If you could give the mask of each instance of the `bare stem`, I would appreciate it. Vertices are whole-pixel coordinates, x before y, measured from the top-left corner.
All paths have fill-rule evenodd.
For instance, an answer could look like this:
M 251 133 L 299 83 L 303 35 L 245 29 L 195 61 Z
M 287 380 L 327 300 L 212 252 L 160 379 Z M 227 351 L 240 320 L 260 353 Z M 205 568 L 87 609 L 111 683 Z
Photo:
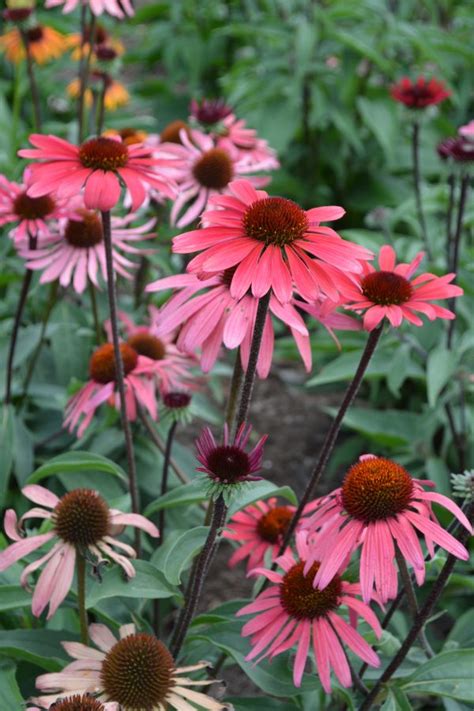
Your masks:
M 120 409 L 122 429 L 124 434 L 127 456 L 129 483 L 133 513 L 139 513 L 139 497 L 133 443 L 130 425 L 127 417 L 126 404 L 124 369 L 120 346 L 117 312 L 117 301 L 113 260 L 111 232 L 111 219 L 109 210 L 101 212 L 103 229 L 107 272 L 107 283 L 110 315 L 110 319 L 115 360 L 116 382 L 120 400 Z M 135 530 L 135 538 L 137 553 L 140 556 L 140 538 L 139 529 Z
M 27 66 L 27 71 L 29 80 L 32 102 L 34 127 L 35 131 L 42 132 L 41 109 L 38 88 L 35 77 L 34 66 L 29 40 L 26 31 L 22 28 L 19 29 L 25 51 Z
M 7 359 L 6 375 L 5 394 L 4 402 L 7 404 L 11 402 L 11 392 L 13 373 L 13 366 L 17 340 L 21 321 L 33 274 L 32 270 L 27 269 L 24 275 L 21 289 L 14 320 L 13 328 L 10 341 Z M 32 250 L 36 249 L 37 242 L 37 238 L 29 235 L 29 249 Z
M 241 358 L 240 347 L 236 351 L 234 366 L 226 410 L 226 422 L 230 429 L 234 420 L 239 392 L 241 387 L 243 376 L 243 370 L 241 362 Z
M 420 125 L 416 120 L 413 124 L 412 133 L 412 150 L 413 172 L 415 194 L 415 198 L 419 222 L 420 224 L 423 242 L 429 259 L 432 258 L 428 237 L 426 224 L 422 201 L 421 188 L 420 160 L 419 153 L 419 143 Z
M 88 619 L 85 602 L 86 590 L 86 579 L 85 568 L 86 566 L 85 559 L 81 553 L 77 550 L 76 557 L 76 567 L 78 591 L 78 607 L 80 626 L 80 631 L 81 643 L 88 645 Z
M 279 555 L 283 554 L 294 532 L 305 507 L 316 489 L 333 449 L 341 427 L 345 414 L 352 403 L 358 392 L 367 368 L 380 338 L 383 326 L 382 324 L 370 332 L 356 372 L 346 391 L 344 398 L 326 436 L 317 462 L 297 510 L 294 514 L 279 550 Z

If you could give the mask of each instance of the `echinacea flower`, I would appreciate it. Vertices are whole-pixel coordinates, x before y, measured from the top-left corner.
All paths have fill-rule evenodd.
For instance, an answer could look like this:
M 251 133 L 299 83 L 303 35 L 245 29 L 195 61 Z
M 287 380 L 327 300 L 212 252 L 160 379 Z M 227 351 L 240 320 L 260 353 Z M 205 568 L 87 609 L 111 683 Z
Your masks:
M 41 708 L 48 708 L 53 710 L 51 711 L 107 711 L 108 707 L 110 710 L 110 705 L 105 705 L 89 694 L 82 694 L 80 695 L 76 695 L 63 697 L 52 705 L 44 706 Z M 28 707 L 27 711 L 41 711 L 40 707 Z
M 339 206 L 319 207 L 306 211 L 290 200 L 279 197 L 271 197 L 262 190 L 257 191 L 248 180 L 239 180 L 230 183 L 227 195 L 214 196 L 211 208 L 202 215 L 203 227 L 173 238 L 173 250 L 178 253 L 201 252 L 188 263 L 187 271 L 194 273 L 211 275 L 231 268 L 235 269 L 230 282 L 230 294 L 239 300 L 250 288 L 254 297 L 261 298 L 271 289 L 281 303 L 290 301 L 294 290 L 309 301 L 321 298 L 322 293 L 337 302 L 339 298 L 338 287 L 345 288 L 348 273 L 362 272 L 361 262 L 372 258 L 372 253 L 367 249 L 343 240 L 333 229 L 319 225 L 323 222 L 339 219 L 346 212 Z
M 25 35 L 28 42 L 29 50 L 33 61 L 38 64 L 44 64 L 49 61 L 60 57 L 68 48 L 68 40 L 66 36 L 58 32 L 51 27 L 44 25 L 36 25 L 25 30 Z M 7 59 L 14 63 L 18 63 L 24 60 L 26 56 L 24 45 L 20 32 L 16 27 L 0 36 L 0 51 L 4 51 Z
M 451 159 L 460 163 L 466 163 L 474 160 L 474 142 L 461 135 L 454 137 L 449 137 L 441 141 L 437 146 L 438 155 L 444 160 Z
M 71 432 L 77 427 L 77 434 L 80 438 L 91 422 L 97 408 L 105 402 L 119 410 L 120 406 L 120 400 L 117 388 L 114 349 L 112 343 L 106 343 L 95 350 L 91 357 L 89 364 L 90 380 L 67 402 L 64 425 Z M 126 413 L 128 420 L 133 421 L 137 418 L 137 403 L 146 408 L 153 419 L 157 419 L 157 408 L 154 377 L 154 363 L 150 358 L 140 355 L 129 344 L 121 343 L 120 347 L 124 371 Z
M 463 561 L 468 559 L 468 552 L 462 544 L 442 528 L 432 510 L 433 503 L 443 506 L 455 516 L 461 524 L 471 531 L 470 523 L 457 505 L 446 496 L 430 491 L 425 491 L 424 486 L 435 486 L 432 482 L 412 478 L 406 469 L 394 461 L 372 455 L 363 455 L 348 471 L 341 487 L 334 490 L 321 503 L 317 510 L 307 521 L 308 532 L 320 531 L 306 563 L 307 570 L 316 558 L 321 563 L 313 583 L 322 590 L 329 584 L 341 563 L 361 546 L 360 573 L 361 588 L 364 601 L 369 602 L 376 592 L 382 603 L 395 597 L 398 589 L 397 570 L 394 564 L 395 546 L 413 569 L 419 586 L 423 583 L 425 575 L 424 557 L 417 534 L 424 536 L 429 555 L 433 556 L 435 543 Z
M 408 77 L 404 77 L 391 87 L 390 92 L 392 97 L 397 101 L 412 109 L 422 109 L 428 106 L 439 104 L 451 95 L 444 83 L 433 78 L 427 80 L 424 76 L 419 76 L 416 81 L 412 81 Z
M 58 280 L 64 288 L 71 284 L 77 293 L 82 293 L 90 282 L 99 287 L 99 273 L 107 283 L 107 271 L 103 228 L 100 215 L 97 211 L 84 209 L 82 200 L 77 200 L 75 210 L 71 206 L 69 219 L 60 219 L 55 227 L 42 241 L 40 249 L 30 250 L 25 247 L 20 249 L 18 254 L 26 260 L 26 267 L 31 270 L 41 270 L 40 283 L 47 283 Z M 125 257 L 123 253 L 137 255 L 149 254 L 150 250 L 137 247 L 133 243 L 153 238 L 155 233 L 149 233 L 155 223 L 154 219 L 138 227 L 128 227 L 137 217 L 132 213 L 123 218 L 111 217 L 111 236 L 114 272 L 130 280 L 131 276 L 129 269 L 134 269 L 137 265 Z M 44 196 L 33 200 L 45 200 Z
M 183 130 L 189 139 L 191 136 L 191 128 L 184 121 L 177 119 L 166 125 L 162 130 L 160 134 L 160 143 L 173 143 L 182 145 L 181 134 Z
M 256 658 L 274 657 L 296 646 L 297 650 L 293 667 L 293 679 L 296 687 L 300 686 L 311 645 L 313 649 L 317 672 L 324 690 L 329 693 L 331 689 L 330 673 L 332 668 L 342 687 L 350 687 L 352 683 L 351 672 L 342 642 L 356 655 L 371 666 L 378 667 L 380 663 L 378 656 L 357 630 L 340 615 L 340 607 L 348 607 L 351 621 L 360 615 L 373 630 L 378 638 L 383 631 L 373 611 L 356 597 L 360 592 L 360 585 L 346 582 L 336 573 L 324 591 L 314 589 L 313 580 L 318 570 L 318 563 L 314 561 L 305 573 L 309 551 L 305 532 L 299 532 L 296 537 L 297 560 L 290 549 L 276 560 L 283 573 L 258 567 L 250 574 L 264 576 L 274 584 L 258 595 L 254 601 L 237 612 L 237 616 L 253 615 L 252 619 L 243 626 L 242 636 L 251 636 L 252 651 L 245 658 L 249 661 Z
M 155 538 L 159 535 L 157 528 L 143 516 L 111 509 L 98 493 L 89 489 L 74 489 L 60 498 L 48 490 L 38 485 L 28 485 L 22 489 L 23 495 L 38 505 L 27 512 L 18 520 L 15 510 L 9 508 L 5 515 L 5 533 L 15 542 L 0 553 L 0 571 L 5 570 L 18 561 L 47 544 L 54 543 L 47 553 L 24 568 L 20 580 L 22 586 L 27 586 L 30 574 L 44 566 L 35 588 L 32 600 L 32 613 L 38 617 L 49 604 L 48 619 L 52 617 L 69 592 L 72 584 L 77 554 L 83 555 L 87 551 L 92 558 L 100 562 L 109 559 L 119 564 L 130 579 L 136 574 L 130 559 L 136 556 L 134 549 L 116 538 L 125 526 L 139 527 Z M 24 537 L 23 523 L 31 517 L 51 521 L 52 529 L 48 532 Z
M 83 33 L 74 33 L 69 35 L 68 40 L 69 47 L 72 48 L 71 58 L 79 62 L 81 54 L 86 58 L 92 50 L 91 62 L 94 64 L 99 48 L 108 47 L 113 49 L 116 56 L 120 56 L 124 54 L 125 48 L 122 42 L 118 39 L 111 36 L 107 30 L 102 24 L 95 22 L 93 26 L 86 23 Z
M 231 349 L 239 347 L 243 368 L 247 368 L 258 305 L 258 300 L 249 294 L 237 299 L 231 295 L 229 288 L 233 270 L 228 271 L 203 281 L 193 274 L 183 274 L 163 278 L 149 284 L 145 290 L 151 292 L 174 288 L 179 289 L 165 304 L 160 311 L 160 335 L 180 330 L 176 342 L 179 349 L 187 353 L 196 353 L 196 349 L 201 349 L 201 367 L 204 372 L 211 370 L 217 359 L 222 344 Z M 272 316 L 283 322 L 290 330 L 307 370 L 311 369 L 311 349 L 307 327 L 302 318 L 290 303 L 282 304 L 272 295 L 269 305 L 269 313 L 266 318 L 261 347 L 257 363 L 257 373 L 260 378 L 266 378 L 270 370 L 273 355 L 274 335 Z
M 191 672 L 200 671 L 209 667 L 207 661 L 183 667 L 176 667 L 174 659 L 164 644 L 151 634 L 136 632 L 133 623 L 120 627 L 118 640 L 104 624 L 90 624 L 89 635 L 95 647 L 91 647 L 75 642 L 63 642 L 63 647 L 74 660 L 60 672 L 41 675 L 36 680 L 36 687 L 46 694 L 32 700 L 46 708 L 66 694 L 82 694 L 88 692 L 94 695 L 106 711 L 167 711 L 171 709 L 178 711 L 192 711 L 199 709 L 218 711 L 225 709 L 226 705 L 208 695 L 192 689 L 191 686 L 206 687 L 215 683 L 214 679 L 194 680 L 187 675 Z
M 280 165 L 275 151 L 271 148 L 266 140 L 258 136 L 256 131 L 247 127 L 245 120 L 239 119 L 233 114 L 224 118 L 223 122 L 216 135 L 216 146 L 225 150 L 236 159 L 240 159 L 243 162 L 249 165 L 256 164 L 260 165 L 260 170 L 272 171 L 278 169 Z
M 233 438 L 230 437 L 228 426 L 224 425 L 223 439 L 222 444 L 217 444 L 209 427 L 204 428 L 200 436 L 196 441 L 197 457 L 202 466 L 197 467 L 197 471 L 203 472 L 217 485 L 235 486 L 242 483 L 260 480 L 262 478 L 254 475 L 261 469 L 263 454 L 263 448 L 268 436 L 264 434 L 251 451 L 247 453 L 246 448 L 250 438 L 252 427 L 244 424 L 240 427 Z
M 176 176 L 179 188 L 179 193 L 173 205 L 171 212 L 171 222 L 179 227 L 186 226 L 199 217 L 208 204 L 209 199 L 214 195 L 229 192 L 229 185 L 232 180 L 267 168 L 256 164 L 249 164 L 233 156 L 225 150 L 216 146 L 212 137 L 196 130 L 191 130 L 189 136 L 184 129 L 180 131 L 181 145 L 175 145 L 176 155 L 181 161 L 180 168 Z M 248 179 L 258 187 L 264 186 L 269 182 L 269 178 L 252 176 Z M 184 213 L 180 216 L 187 203 L 191 203 Z
M 405 319 L 418 327 L 424 324 L 417 312 L 427 316 L 429 320 L 441 319 L 454 319 L 455 315 L 447 309 L 432 303 L 433 300 L 457 297 L 464 293 L 460 287 L 451 284 L 456 275 L 452 273 L 439 277 L 430 273 L 424 273 L 412 278 L 424 256 L 422 251 L 409 263 L 400 263 L 396 266 L 396 253 L 390 245 L 384 245 L 379 252 L 379 271 L 370 264 L 364 264 L 364 273 L 358 278 L 359 283 L 345 291 L 346 307 L 359 312 L 364 312 L 364 328 L 371 332 L 386 317 L 393 327 L 399 327 Z
M 296 508 L 297 507 L 287 504 L 279 504 L 277 498 L 273 497 L 265 501 L 261 500 L 234 514 L 230 519 L 223 534 L 224 538 L 237 542 L 239 546 L 229 559 L 228 564 L 232 568 L 247 557 L 247 572 L 263 564 L 267 551 L 271 551 L 271 557 L 273 561 L 278 552 Z M 318 500 L 307 505 L 303 512 L 303 516 L 308 515 L 318 504 Z M 301 517 L 297 525 L 297 531 L 303 526 L 305 519 Z
M 122 183 L 128 189 L 132 198 L 132 212 L 141 207 L 147 196 L 147 190 L 153 188 L 167 197 L 173 198 L 176 193 L 175 184 L 166 172 L 176 157 L 163 153 L 161 157 L 151 156 L 150 148 L 142 144 L 125 145 L 120 139 L 101 136 L 87 140 L 78 147 L 58 137 L 51 135 L 31 134 L 30 141 L 35 148 L 19 150 L 20 156 L 41 161 L 31 165 L 31 186 L 27 193 L 33 198 L 55 191 L 66 197 L 73 197 L 84 187 L 84 200 L 86 208 L 107 211 L 115 206 L 120 198 Z
M 190 105 L 191 117 L 205 128 L 214 126 L 232 113 L 232 108 L 226 104 L 224 99 L 208 99 L 204 98 L 199 101 L 193 98 Z
M 7 180 L 6 176 L 0 175 L 0 226 L 7 224 L 17 224 L 9 233 L 14 241 L 16 246 L 27 245 L 29 236 L 38 239 L 50 234 L 51 227 L 48 221 L 57 220 L 66 216 L 71 212 L 67 200 L 61 199 L 54 195 L 46 194 L 37 198 L 32 198 L 27 194 L 29 173 L 26 169 L 22 184 Z
M 96 16 L 101 16 L 104 12 L 119 19 L 123 19 L 127 16 L 134 16 L 134 9 L 130 0 L 88 0 L 87 2 L 92 13 Z M 48 8 L 64 5 L 63 13 L 69 13 L 75 10 L 81 4 L 83 4 L 84 0 L 46 0 L 45 7 Z

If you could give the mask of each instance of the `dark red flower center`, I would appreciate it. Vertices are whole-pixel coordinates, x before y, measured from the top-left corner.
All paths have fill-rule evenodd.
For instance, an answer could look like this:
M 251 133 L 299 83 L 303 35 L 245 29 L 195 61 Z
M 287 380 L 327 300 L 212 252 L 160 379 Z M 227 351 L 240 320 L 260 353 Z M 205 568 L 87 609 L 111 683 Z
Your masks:
M 329 612 L 337 608 L 340 604 L 339 600 L 342 590 L 342 580 L 337 574 L 323 591 L 313 587 L 313 580 L 319 568 L 319 563 L 315 562 L 311 567 L 306 577 L 303 573 L 306 561 L 301 561 L 293 566 L 284 576 L 280 588 L 280 599 L 282 606 L 289 615 L 298 620 L 313 619 L 325 616 Z
M 30 16 L 33 11 L 33 9 L 29 7 L 19 7 L 17 8 L 10 8 L 3 11 L 3 16 L 5 20 L 13 22 L 22 22 Z
M 286 506 L 279 506 L 273 508 L 261 517 L 258 522 L 257 527 L 258 533 L 263 540 L 272 543 L 277 543 L 286 532 L 293 515 L 292 510 Z
M 93 354 L 90 359 L 89 368 L 90 377 L 96 382 L 103 384 L 115 381 L 116 377 L 116 370 L 113 344 L 108 343 L 99 347 Z M 138 360 L 138 353 L 126 343 L 121 343 L 120 348 L 125 376 L 129 374 L 136 367 Z
M 184 130 L 187 136 L 190 137 L 190 130 L 188 125 L 184 121 L 180 120 L 175 120 L 167 125 L 161 132 L 160 137 L 161 142 L 169 142 L 178 144 L 182 143 L 180 135 L 180 131 Z
M 79 209 L 75 213 L 83 219 L 71 219 L 67 222 L 64 234 L 64 237 L 68 244 L 76 248 L 81 248 L 85 249 L 93 247 L 99 244 L 103 241 L 103 231 L 101 219 L 96 212 L 83 209 Z
M 119 130 L 118 133 L 126 145 L 131 145 L 143 142 L 147 137 L 146 132 L 132 128 L 128 127 Z
M 129 156 L 127 147 L 124 143 L 102 136 L 87 141 L 79 147 L 79 160 L 84 167 L 94 169 L 101 169 L 105 171 L 112 171 L 126 166 L 128 162 Z
M 75 489 L 62 497 L 53 512 L 52 518 L 57 535 L 65 542 L 78 546 L 86 546 L 95 544 L 107 535 L 109 526 L 109 510 L 107 504 L 95 491 L 88 489 Z
M 213 148 L 203 154 L 193 166 L 193 174 L 197 181 L 204 187 L 209 189 L 220 190 L 224 189 L 232 179 L 233 175 L 233 163 L 228 153 L 220 148 Z
M 302 238 L 309 227 L 308 219 L 304 210 L 291 200 L 279 197 L 270 197 L 253 202 L 247 209 L 244 216 L 244 228 L 246 235 L 263 242 L 267 245 L 283 246 Z
M 223 483 L 234 483 L 247 476 L 250 472 L 250 462 L 247 453 L 238 447 L 232 445 L 216 447 L 208 456 L 208 468 L 214 475 L 218 479 Z
M 139 331 L 130 337 L 127 342 L 138 354 L 145 356 L 155 361 L 164 359 L 166 355 L 166 347 L 163 341 L 147 332 L 141 332 Z
M 175 667 L 173 658 L 166 647 L 152 635 L 144 633 L 138 633 L 126 637 L 115 644 L 106 656 L 101 668 L 101 680 L 107 700 L 115 702 L 128 711 L 149 711 L 160 708 L 168 708 L 166 697 L 174 685 L 173 674 Z
M 50 707 L 50 711 L 105 711 L 105 708 L 102 703 L 91 696 L 87 694 L 81 696 L 76 695 L 58 700 Z
M 359 461 L 350 468 L 344 480 L 341 493 L 343 506 L 349 514 L 366 523 L 389 518 L 405 510 L 408 506 L 411 500 L 413 489 L 413 481 L 406 469 L 395 462 L 384 458 L 375 458 Z
M 232 113 L 232 108 L 225 103 L 223 99 L 203 99 L 200 103 L 193 101 L 191 106 L 192 114 L 201 124 L 212 125 L 217 123 L 225 118 Z
M 101 61 L 112 61 L 118 56 L 116 50 L 112 47 L 108 45 L 104 44 L 98 44 L 95 48 L 95 54 L 97 58 Z
M 29 43 L 33 44 L 39 42 L 43 39 L 44 35 L 44 29 L 39 25 L 26 30 L 26 35 Z
M 33 198 L 27 195 L 26 191 L 17 196 L 13 203 L 13 210 L 20 218 L 29 220 L 42 219 L 51 214 L 55 208 L 55 201 L 48 195 Z
M 90 24 L 87 24 L 84 30 L 84 42 L 90 43 L 92 31 L 94 35 L 94 43 L 100 44 L 106 42 L 108 38 L 108 34 L 104 27 L 97 23 L 93 29 Z
M 167 392 L 163 397 L 163 401 L 164 405 L 170 409 L 178 409 L 187 407 L 191 401 L 191 397 L 188 393 L 180 392 Z
M 391 271 L 379 271 L 368 274 L 361 279 L 361 287 L 363 295 L 370 301 L 378 305 L 388 306 L 389 305 L 399 305 L 409 301 L 413 293 L 413 289 L 409 281 L 403 277 Z

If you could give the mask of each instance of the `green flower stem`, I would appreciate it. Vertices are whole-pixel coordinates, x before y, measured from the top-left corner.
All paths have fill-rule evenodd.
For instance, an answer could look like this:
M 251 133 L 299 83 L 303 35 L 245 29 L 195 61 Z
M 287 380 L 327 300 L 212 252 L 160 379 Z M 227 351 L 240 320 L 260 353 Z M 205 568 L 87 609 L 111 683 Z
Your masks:
M 86 596 L 86 571 L 85 573 L 86 564 L 85 559 L 81 553 L 77 550 L 76 557 L 76 568 L 78 592 L 78 607 L 80 626 L 80 630 L 81 642 L 87 645 L 89 640 L 88 635 L 88 620 L 85 602 Z

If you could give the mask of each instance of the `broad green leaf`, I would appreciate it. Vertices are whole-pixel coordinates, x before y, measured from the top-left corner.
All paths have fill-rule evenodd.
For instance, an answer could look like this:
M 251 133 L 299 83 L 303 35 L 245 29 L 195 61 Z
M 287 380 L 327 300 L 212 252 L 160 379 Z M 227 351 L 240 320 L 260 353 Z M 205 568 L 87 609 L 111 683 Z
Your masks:
M 461 647 L 474 647 L 474 609 L 470 609 L 460 616 L 456 621 L 448 636 L 445 644 L 452 647 L 453 643 Z
M 26 591 L 23 587 L 14 585 L 2 585 L 0 588 L 0 611 L 11 610 L 31 605 L 31 594 Z
M 225 702 L 231 704 L 234 711 L 269 711 L 269 700 L 264 698 L 250 697 L 229 697 L 225 696 Z M 280 701 L 276 699 L 271 699 L 271 707 L 272 711 L 295 711 L 295 707 L 294 703 L 285 701 Z
M 381 444 L 389 446 L 396 446 L 410 443 L 420 436 L 421 429 L 424 425 L 423 419 L 418 414 L 401 410 L 385 410 L 381 411 L 367 408 L 351 408 L 346 414 L 343 421 L 343 426 L 354 430 Z M 324 407 L 324 411 L 335 414 L 335 409 Z M 428 437 L 428 430 L 425 435 Z
M 176 487 L 162 496 L 150 503 L 144 511 L 144 515 L 148 517 L 160 510 L 174 507 L 187 505 L 200 502 L 208 499 L 205 489 L 201 480 L 192 482 Z
M 36 483 L 49 476 L 60 474 L 70 474 L 84 472 L 101 472 L 111 474 L 125 481 L 127 477 L 121 467 L 111 460 L 98 454 L 81 451 L 71 451 L 55 457 L 37 469 L 28 479 L 27 484 L 31 484 Z
M 320 373 L 312 378 L 307 382 L 307 386 L 315 386 L 349 381 L 353 376 L 356 369 L 359 363 L 362 351 L 360 350 L 351 351 L 343 353 L 323 368 Z M 368 367 L 364 378 L 370 379 L 384 377 L 390 375 L 392 352 L 385 349 L 375 352 Z M 420 378 L 424 375 L 420 367 L 416 363 L 409 361 L 406 365 L 405 378 Z
M 4 711 L 13 711 L 17 709 L 23 709 L 24 703 L 20 690 L 16 681 L 16 666 L 8 662 L 0 662 L 0 708 Z
M 426 472 L 427 478 L 436 483 L 436 491 L 445 495 L 450 495 L 450 472 L 445 462 L 441 458 L 435 457 L 429 457 L 426 462 Z
M 279 497 L 287 499 L 292 504 L 297 505 L 297 499 L 293 490 L 288 486 L 279 487 L 267 480 L 262 480 L 252 483 L 246 484 L 230 506 L 229 509 L 229 516 L 259 500 L 271 497 Z
M 181 575 L 189 566 L 194 557 L 197 555 L 203 546 L 209 531 L 209 527 L 205 526 L 199 526 L 184 532 L 175 542 L 168 552 L 163 562 L 163 572 L 167 580 L 173 585 L 179 585 L 181 582 Z
M 412 707 L 408 698 L 402 690 L 396 687 L 392 687 L 389 691 L 388 695 L 380 711 L 412 711 Z
M 473 685 L 474 649 L 464 649 L 455 651 L 443 652 L 420 666 L 409 678 L 405 679 L 401 687 L 407 694 L 431 694 L 436 696 L 453 698 L 461 701 L 474 702 Z
M 155 599 L 179 596 L 179 591 L 166 580 L 163 574 L 147 561 L 138 560 L 133 562 L 136 573 L 135 577 L 129 580 L 125 579 L 122 569 L 118 565 L 104 573 L 102 582 L 87 579 L 86 607 L 89 609 L 102 600 L 110 598 L 119 597 L 145 599 Z
M 456 367 L 456 359 L 452 352 L 443 346 L 439 346 L 429 354 L 427 361 L 427 388 L 428 402 L 430 407 L 434 407 L 441 391 L 448 382 Z
M 41 629 L 27 630 L 0 630 L 0 655 L 4 654 L 10 658 L 31 662 L 47 671 L 59 671 L 68 657 L 61 644 L 64 639 L 64 632 Z M 73 640 L 75 636 L 68 633 L 67 639 Z
M 14 443 L 13 432 L 13 425 L 14 411 L 10 405 L 4 405 L 0 415 L 0 508 L 3 506 L 13 462 L 13 447 Z
M 399 125 L 396 114 L 393 107 L 393 103 L 390 99 L 382 100 L 377 100 L 360 97 L 357 100 L 357 106 L 362 116 L 364 123 L 374 135 L 384 152 L 389 162 L 392 159 L 395 145 L 397 145 L 396 138 L 399 131 Z
M 14 447 L 14 471 L 15 477 L 20 487 L 22 487 L 29 476 L 34 466 L 34 448 L 32 438 L 28 430 L 25 426 L 21 417 L 17 415 L 14 419 L 13 425 Z

